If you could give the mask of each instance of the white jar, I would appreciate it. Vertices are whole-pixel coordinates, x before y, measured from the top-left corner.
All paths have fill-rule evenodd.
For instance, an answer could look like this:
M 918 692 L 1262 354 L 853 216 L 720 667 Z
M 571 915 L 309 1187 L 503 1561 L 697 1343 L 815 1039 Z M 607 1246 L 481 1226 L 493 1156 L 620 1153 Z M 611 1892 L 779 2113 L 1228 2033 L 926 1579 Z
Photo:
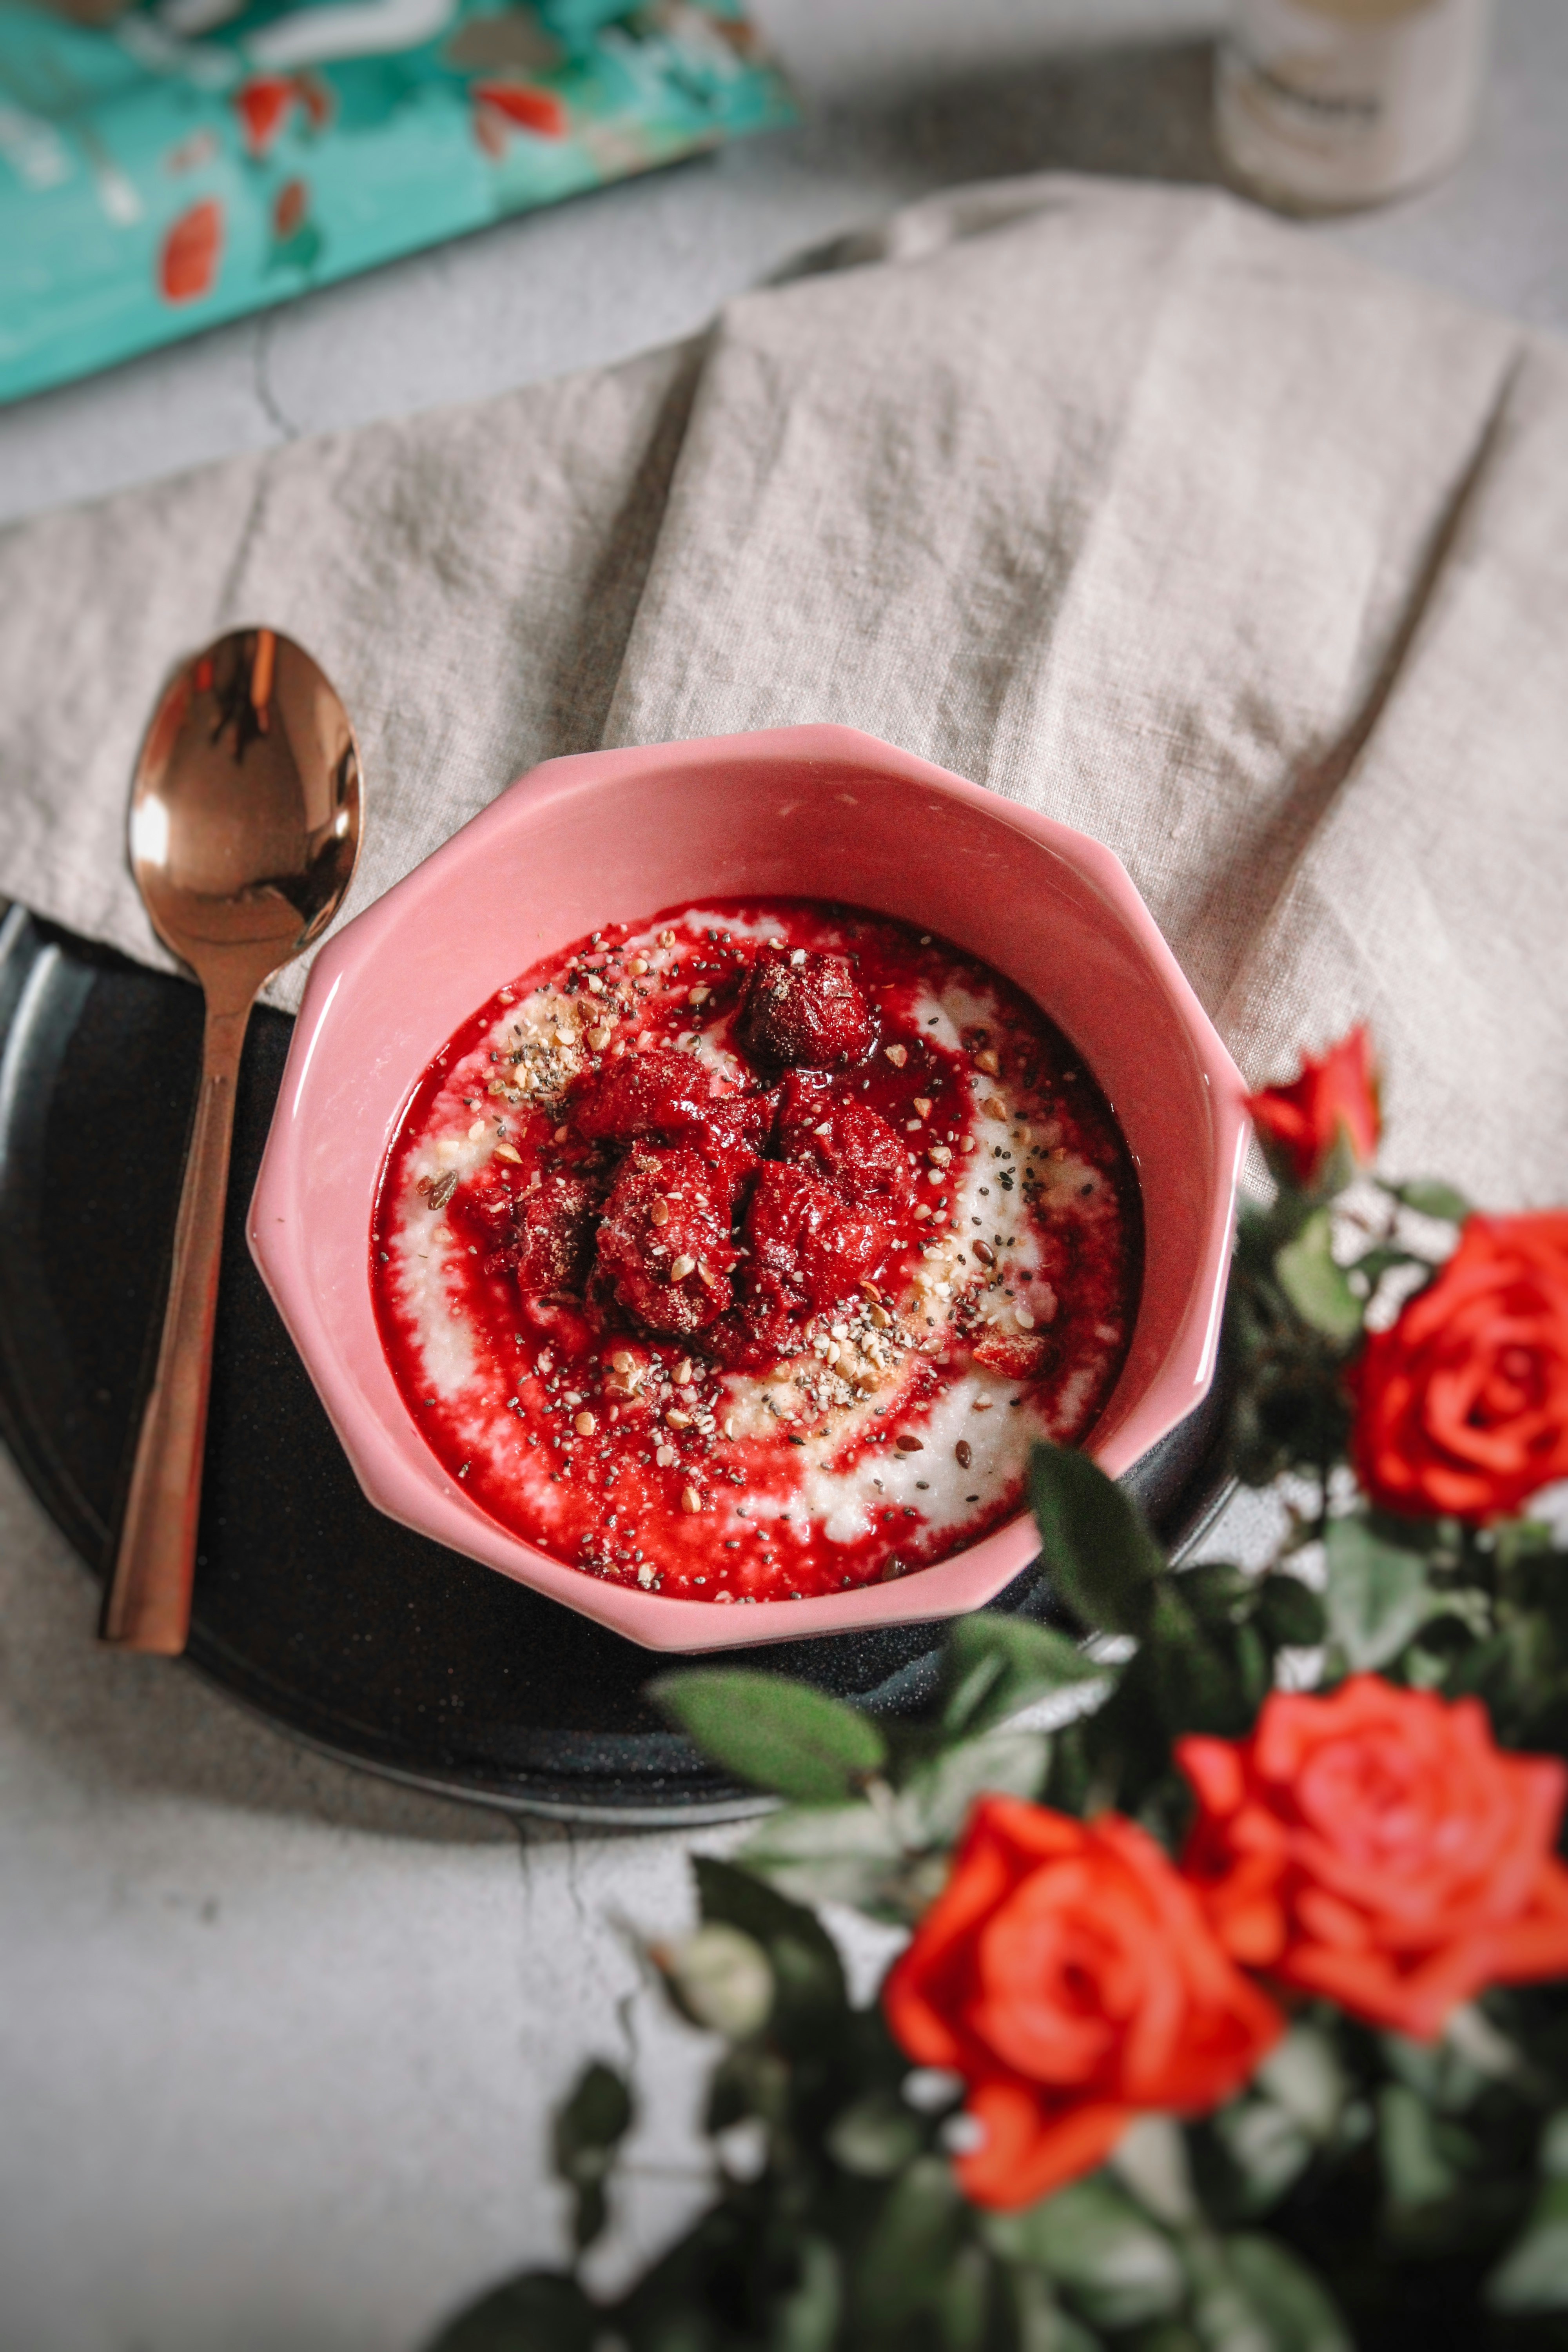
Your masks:
M 1233 21 L 1218 52 L 1215 99 L 1217 136 L 1228 169 L 1244 186 L 1271 204 L 1297 211 L 1333 211 L 1374 204 L 1436 177 L 1456 162 L 1472 135 L 1485 72 L 1492 0 L 1232 0 Z

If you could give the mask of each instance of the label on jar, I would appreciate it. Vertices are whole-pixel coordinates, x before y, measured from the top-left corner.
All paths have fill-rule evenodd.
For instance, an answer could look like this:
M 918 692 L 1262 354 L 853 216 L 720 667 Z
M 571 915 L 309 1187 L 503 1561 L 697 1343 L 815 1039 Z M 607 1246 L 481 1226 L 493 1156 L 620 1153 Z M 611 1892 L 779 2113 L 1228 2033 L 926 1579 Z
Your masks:
M 1305 209 L 1331 209 L 1375 202 L 1436 175 L 1457 159 L 1470 137 L 1482 80 L 1491 0 L 1238 0 L 1231 33 L 1221 47 L 1216 88 L 1216 124 L 1222 149 L 1237 175 L 1268 199 Z

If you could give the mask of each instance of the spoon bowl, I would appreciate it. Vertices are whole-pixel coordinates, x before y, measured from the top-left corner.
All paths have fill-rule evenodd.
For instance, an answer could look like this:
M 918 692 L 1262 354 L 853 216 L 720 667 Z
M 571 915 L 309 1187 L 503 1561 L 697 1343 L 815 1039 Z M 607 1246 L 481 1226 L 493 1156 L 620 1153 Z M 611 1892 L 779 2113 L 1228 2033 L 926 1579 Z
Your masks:
M 188 1631 L 220 1247 L 237 1075 L 251 1004 L 266 980 L 319 937 L 339 909 L 351 882 L 362 835 L 362 788 L 358 748 L 343 705 L 312 658 L 289 638 L 261 627 L 227 634 L 178 667 L 149 727 L 133 781 L 129 830 L 132 868 L 154 929 L 201 983 L 205 1002 L 202 1080 L 177 1219 L 174 1262 L 157 1370 L 143 1413 L 102 1635 L 119 1646 L 178 1654 Z

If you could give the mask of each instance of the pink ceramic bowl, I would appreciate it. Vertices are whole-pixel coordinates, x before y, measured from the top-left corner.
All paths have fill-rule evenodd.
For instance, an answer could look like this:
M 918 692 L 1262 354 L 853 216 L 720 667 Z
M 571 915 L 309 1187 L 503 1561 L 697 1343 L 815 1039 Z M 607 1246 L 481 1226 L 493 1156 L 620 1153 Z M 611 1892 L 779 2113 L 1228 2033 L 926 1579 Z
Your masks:
M 704 895 L 802 894 L 853 901 L 945 934 L 1007 974 L 1037 1001 L 1080 1050 L 1110 1099 L 1140 1172 L 1145 1221 L 1144 1284 L 1129 1358 L 1089 1448 L 1112 1475 L 1126 1471 L 1199 1403 L 1213 1376 L 1244 1129 L 1241 1079 L 1118 859 L 1096 842 L 864 734 L 826 725 L 560 759 L 528 774 L 321 950 L 311 972 L 251 1208 L 251 1250 L 368 1497 L 384 1513 L 656 1650 L 695 1651 L 954 1615 L 986 1602 L 1025 1568 L 1037 1546 L 1026 1515 L 940 1565 L 894 1583 L 740 1612 L 626 1588 L 577 1572 L 507 1532 L 468 1498 L 426 1447 L 395 1386 L 378 1339 L 369 1280 L 369 1218 L 382 1160 L 417 1076 L 455 1028 L 506 977 L 588 931 Z

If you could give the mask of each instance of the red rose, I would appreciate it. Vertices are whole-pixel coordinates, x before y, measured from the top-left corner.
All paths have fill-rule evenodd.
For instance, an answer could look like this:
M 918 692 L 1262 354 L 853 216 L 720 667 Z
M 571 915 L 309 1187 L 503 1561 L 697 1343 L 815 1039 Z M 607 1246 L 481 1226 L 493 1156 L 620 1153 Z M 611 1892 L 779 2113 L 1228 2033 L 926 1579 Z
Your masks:
M 1354 1675 L 1329 1696 L 1271 1695 L 1246 1741 L 1192 1737 L 1177 1742 L 1176 1756 L 1201 1808 L 1183 1865 L 1225 1948 L 1236 1960 L 1307 1993 L 1328 1996 L 1353 2016 L 1424 2039 L 1437 2033 L 1451 2010 L 1491 1983 L 1533 1981 L 1568 1972 L 1568 1874 L 1552 1852 L 1568 1773 L 1556 1759 L 1500 1752 L 1481 1704 L 1395 1687 L 1373 1675 Z
M 1159 1847 L 1131 1822 L 1109 1814 L 1089 1824 L 1010 1798 L 987 1797 L 976 1804 L 946 1886 L 890 1972 L 882 1993 L 888 2021 L 901 2048 L 919 2063 L 959 2073 L 968 2085 L 967 2112 L 984 2127 L 984 2143 L 958 2161 L 959 2183 L 973 2200 L 997 2209 L 1026 2205 L 1101 2163 L 1138 2110 L 1208 2111 L 1244 2083 L 1283 2029 L 1279 2012 L 1230 1962 L 1207 1927 L 1196 1902 Z
M 1458 1248 L 1431 1285 L 1409 1301 L 1391 1328 L 1371 1336 L 1350 1380 L 1357 1405 L 1352 1453 L 1362 1486 L 1382 1507 L 1413 1514 L 1441 1513 L 1478 1521 L 1515 1511 L 1534 1491 L 1568 1475 L 1568 1212 L 1497 1218 L 1473 1216 L 1466 1222 Z
M 1303 1055 L 1301 1076 L 1290 1086 L 1265 1089 L 1247 1098 L 1246 1108 L 1260 1135 L 1281 1147 L 1299 1184 L 1309 1191 L 1319 1183 L 1342 1137 L 1353 1161 L 1368 1165 L 1375 1156 L 1380 1132 L 1379 1097 L 1368 1032 L 1360 1025 L 1318 1060 Z

